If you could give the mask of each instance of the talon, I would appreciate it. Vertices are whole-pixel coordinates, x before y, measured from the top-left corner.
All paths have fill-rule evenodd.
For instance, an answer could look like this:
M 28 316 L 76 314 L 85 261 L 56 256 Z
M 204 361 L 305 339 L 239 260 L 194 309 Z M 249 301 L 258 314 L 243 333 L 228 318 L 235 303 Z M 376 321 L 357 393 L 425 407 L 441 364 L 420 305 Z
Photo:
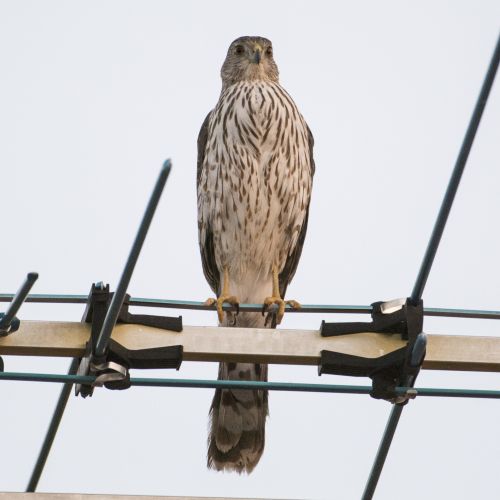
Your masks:
M 278 305 L 278 311 L 274 314 L 276 314 L 276 325 L 280 324 L 285 312 L 285 301 L 278 296 L 273 296 L 269 297 L 266 297 L 264 301 L 264 310 L 267 312 L 271 306 L 275 304 Z M 267 320 L 266 323 L 267 326 Z
M 265 319 L 264 326 L 267 327 L 268 327 L 269 324 L 271 328 L 272 326 L 273 315 L 272 313 L 268 313 Z
M 234 307 L 236 316 L 239 312 L 239 302 L 237 298 L 238 297 L 226 295 L 222 295 L 216 299 L 219 322 L 223 323 L 222 322 L 224 317 L 223 304 L 228 304 Z
M 235 327 L 236 325 L 236 320 L 237 314 L 232 314 L 231 317 L 232 315 L 231 327 Z
M 215 306 L 218 316 L 219 322 L 223 322 L 224 315 L 223 304 L 227 304 L 231 305 L 235 309 L 233 313 L 235 317 L 239 314 L 239 300 L 234 296 L 221 296 L 218 298 L 208 298 L 204 303 L 204 305 L 209 306 Z M 233 327 L 236 320 L 234 318 Z
M 302 306 L 301 305 L 298 301 L 291 299 L 293 300 L 288 300 L 286 301 L 286 305 L 288 305 L 292 307 L 293 309 L 297 310 L 301 309 Z
M 205 305 L 210 306 L 216 305 L 216 307 L 219 323 L 222 323 L 224 319 L 224 315 L 223 304 L 225 303 L 231 305 L 235 311 L 231 311 L 231 316 L 235 315 L 231 324 L 233 327 L 236 323 L 236 317 L 239 313 L 239 301 L 237 297 L 229 294 L 229 276 L 227 268 L 224 268 L 222 280 L 222 290 L 219 297 L 215 298 L 210 298 L 205 301 Z
M 279 282 L 279 274 L 276 266 L 273 266 L 272 272 L 273 284 L 272 292 L 272 296 L 265 298 L 263 306 L 262 313 L 263 314 L 268 311 L 269 307 L 273 304 L 278 304 L 278 310 L 275 314 L 275 325 L 279 325 L 283 318 L 285 311 L 286 304 L 295 309 L 300 309 L 301 307 L 300 303 L 294 300 L 287 300 L 286 302 L 281 298 Z M 265 326 L 267 326 L 269 319 L 270 313 L 265 322 Z

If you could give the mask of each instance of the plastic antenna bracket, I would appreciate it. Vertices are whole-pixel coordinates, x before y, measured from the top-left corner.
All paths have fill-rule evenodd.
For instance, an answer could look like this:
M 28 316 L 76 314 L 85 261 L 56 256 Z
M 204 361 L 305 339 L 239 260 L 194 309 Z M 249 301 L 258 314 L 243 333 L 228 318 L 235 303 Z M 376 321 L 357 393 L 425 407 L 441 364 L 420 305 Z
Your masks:
M 373 358 L 352 355 L 326 350 L 321 351 L 321 357 L 319 367 L 319 374 L 332 374 L 350 376 L 368 377 L 372 379 L 372 387 L 371 396 L 377 399 L 384 399 L 396 404 L 404 404 L 415 395 L 413 390 L 409 390 L 405 395 L 396 394 L 395 388 L 402 385 L 412 387 L 422 365 L 425 356 L 427 337 L 422 331 L 423 325 L 423 303 L 421 299 L 416 305 L 411 303 L 410 298 L 393 300 L 385 302 L 376 302 L 372 304 L 372 322 L 328 323 L 322 322 L 320 330 L 321 335 L 326 337 L 330 336 L 349 335 L 366 332 L 374 332 L 390 334 L 400 334 L 402 339 L 408 341 L 406 346 L 379 357 Z
M 130 387 L 129 368 L 146 369 L 179 368 L 182 362 L 183 346 L 179 345 L 137 350 L 128 349 L 113 339 L 109 340 L 105 354 L 101 356 L 95 356 L 95 345 L 103 324 L 112 295 L 109 291 L 109 285 L 104 286 L 102 282 L 92 285 L 82 322 L 91 323 L 91 337 L 86 345 L 86 352 L 80 363 L 77 375 L 95 375 L 95 381 L 91 384 L 76 384 L 75 393 L 85 398 L 92 395 L 94 387 L 104 386 L 109 389 L 126 389 Z M 128 303 L 124 303 L 120 312 L 119 317 L 121 322 L 139 324 L 182 331 L 182 319 L 157 316 L 135 315 L 128 313 Z

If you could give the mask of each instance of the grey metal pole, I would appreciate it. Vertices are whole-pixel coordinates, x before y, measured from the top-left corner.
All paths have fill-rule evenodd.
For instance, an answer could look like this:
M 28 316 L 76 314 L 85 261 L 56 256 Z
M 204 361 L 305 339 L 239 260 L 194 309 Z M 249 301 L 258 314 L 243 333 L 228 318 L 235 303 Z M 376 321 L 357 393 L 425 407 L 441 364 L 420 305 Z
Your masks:
M 362 499 L 367 500 L 372 499 L 374 493 L 386 459 L 393 438 L 402 413 L 403 407 L 402 405 L 393 405 L 384 433 L 383 438 L 380 442 L 376 457 L 363 493 Z
M 413 289 L 410 299 L 413 304 L 417 304 L 421 298 L 450 212 L 475 136 L 489 95 L 493 84 L 500 60 L 500 36 L 499 36 L 479 95 L 471 118 L 445 194 Z M 371 500 L 376 488 L 379 479 L 403 409 L 403 405 L 394 405 L 392 409 L 372 468 L 363 495 L 362 500 Z M 413 385 L 414 380 L 409 380 L 407 385 Z
M 139 255 L 166 182 L 168 178 L 171 168 L 171 161 L 167 159 L 162 168 L 147 206 L 132 247 L 119 282 L 106 315 L 102 328 L 97 341 L 94 354 L 99 357 L 104 355 L 113 329 L 115 325 L 126 294 L 127 289 Z
M 28 295 L 33 285 L 38 278 L 38 273 L 32 272 L 27 274 L 27 277 L 10 303 L 7 310 L 0 319 L 0 330 L 8 329 L 10 325 L 16 314 Z
M 171 169 L 171 162 L 167 159 L 161 170 L 148 204 L 116 291 L 110 305 L 96 345 L 96 353 L 103 356 L 113 328 L 116 323 L 119 312 L 124 300 L 127 288 L 152 219 Z M 36 463 L 26 490 L 28 492 L 34 492 L 42 473 L 66 406 L 74 382 L 66 382 L 62 389 L 51 421 Z M 68 375 L 73 376 L 78 372 L 79 360 L 75 358 L 71 363 Z M 29 293 L 29 287 L 25 294 Z
M 67 404 L 73 386 L 73 382 L 66 382 L 61 390 L 59 398 L 50 423 L 43 443 L 29 481 L 26 492 L 35 492 L 49 454 Z M 68 371 L 68 375 L 76 375 L 79 364 L 79 358 L 74 358 L 71 363 Z
M 421 298 L 448 218 L 464 169 L 490 93 L 500 61 L 500 35 L 499 36 L 487 72 L 462 144 L 435 224 L 411 295 L 412 304 L 416 304 Z

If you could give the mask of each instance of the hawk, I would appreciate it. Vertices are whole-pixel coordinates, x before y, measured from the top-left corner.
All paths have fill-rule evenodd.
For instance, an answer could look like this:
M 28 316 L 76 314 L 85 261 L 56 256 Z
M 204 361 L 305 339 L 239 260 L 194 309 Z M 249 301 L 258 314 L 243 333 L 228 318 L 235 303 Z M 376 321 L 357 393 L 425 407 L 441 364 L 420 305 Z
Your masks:
M 314 169 L 312 134 L 292 99 L 280 84 L 278 69 L 273 57 L 273 46 L 268 39 L 256 36 L 237 38 L 230 46 L 221 70 L 222 90 L 217 104 L 204 120 L 198 137 L 197 192 L 199 240 L 204 275 L 218 299 L 209 299 L 207 303 L 216 304 L 220 326 L 262 327 L 279 325 L 285 310 L 284 294 L 296 270 L 305 238 Z M 267 390 L 216 390 L 210 411 L 210 424 L 207 464 L 209 468 L 250 473 L 259 461 L 264 448 L 265 422 L 268 412 Z M 218 379 L 267 381 L 267 365 L 248 363 L 220 363 Z M 238 312 L 239 301 L 246 303 L 263 303 L 263 313 Z M 224 315 L 223 303 L 233 304 L 233 308 Z M 301 307 L 297 301 L 287 301 L 293 308 Z

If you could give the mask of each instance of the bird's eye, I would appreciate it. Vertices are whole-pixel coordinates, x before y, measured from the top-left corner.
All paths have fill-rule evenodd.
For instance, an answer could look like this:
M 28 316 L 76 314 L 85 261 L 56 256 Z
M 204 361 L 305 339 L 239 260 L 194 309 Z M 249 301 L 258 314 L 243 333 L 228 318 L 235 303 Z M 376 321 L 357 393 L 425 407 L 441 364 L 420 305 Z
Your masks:
M 242 55 L 244 52 L 244 47 L 241 45 L 237 45 L 235 48 L 235 53 L 239 55 Z
M 273 55 L 273 51 L 272 47 L 268 47 L 266 50 L 266 54 L 267 56 L 271 56 Z

